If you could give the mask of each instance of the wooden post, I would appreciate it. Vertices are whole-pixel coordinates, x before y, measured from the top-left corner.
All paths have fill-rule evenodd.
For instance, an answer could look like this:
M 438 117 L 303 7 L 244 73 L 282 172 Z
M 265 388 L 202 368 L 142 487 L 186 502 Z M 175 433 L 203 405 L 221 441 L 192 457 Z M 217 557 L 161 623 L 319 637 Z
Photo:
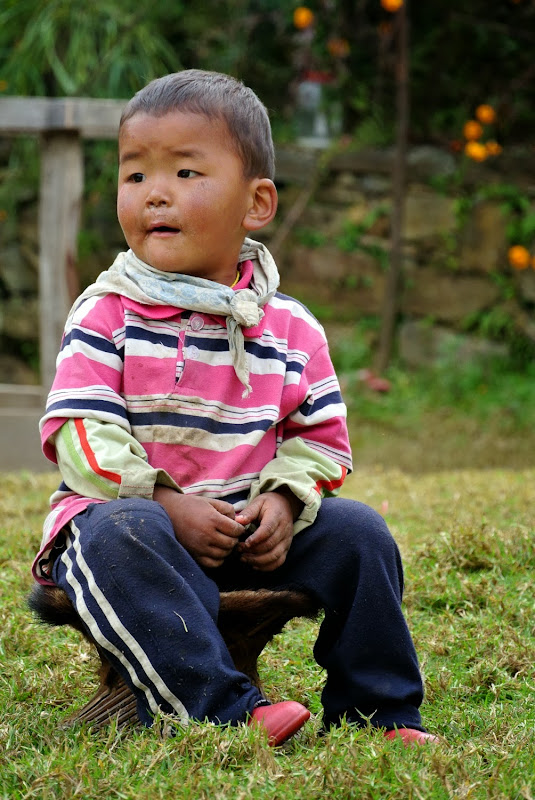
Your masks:
M 72 302 L 69 291 L 76 258 L 83 184 L 83 159 L 81 137 L 77 131 L 55 131 L 46 132 L 42 137 L 41 154 L 41 184 L 39 216 L 40 262 L 39 272 L 41 381 L 45 396 L 51 385 L 55 372 L 55 362 L 67 313 Z
M 86 138 L 115 139 L 125 101 L 89 98 L 5 97 L 0 97 L 0 136 L 36 135 L 41 137 L 41 178 L 39 212 L 40 259 L 39 268 L 39 318 L 41 377 L 41 387 L 29 387 L 0 384 L 0 436 L 4 445 L 0 450 L 0 469 L 32 469 L 40 471 L 52 467 L 42 454 L 38 434 L 38 422 L 43 413 L 44 403 L 55 373 L 55 362 L 67 313 L 77 292 L 76 245 L 78 236 L 83 182 L 82 140 Z
M 389 363 L 393 346 L 402 280 L 404 215 L 405 205 L 406 168 L 410 106 L 409 87 L 409 40 L 408 0 L 404 0 L 404 4 L 397 13 L 396 98 L 397 122 L 396 150 L 393 171 L 390 268 L 387 276 L 381 316 L 381 326 L 379 346 L 375 366 L 378 373 L 384 372 Z

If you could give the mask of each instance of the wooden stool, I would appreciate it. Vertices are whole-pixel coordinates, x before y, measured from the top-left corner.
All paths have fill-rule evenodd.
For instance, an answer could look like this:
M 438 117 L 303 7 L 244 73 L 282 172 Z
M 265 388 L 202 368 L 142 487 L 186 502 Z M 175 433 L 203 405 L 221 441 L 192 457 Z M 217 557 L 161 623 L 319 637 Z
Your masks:
M 294 590 L 274 591 L 264 589 L 222 592 L 218 626 L 238 670 L 248 675 L 252 683 L 261 688 L 257 662 L 259 655 L 270 640 L 281 631 L 286 623 L 294 617 L 316 618 L 320 610 L 316 601 L 305 593 Z M 28 602 L 31 608 L 43 622 L 53 625 L 69 625 L 82 633 L 95 647 L 100 657 L 99 686 L 93 697 L 79 710 L 71 714 L 64 722 L 65 727 L 84 722 L 100 729 L 115 719 L 119 725 L 138 724 L 135 695 L 109 662 L 100 647 L 84 628 L 78 615 L 65 592 L 56 586 L 35 583 Z

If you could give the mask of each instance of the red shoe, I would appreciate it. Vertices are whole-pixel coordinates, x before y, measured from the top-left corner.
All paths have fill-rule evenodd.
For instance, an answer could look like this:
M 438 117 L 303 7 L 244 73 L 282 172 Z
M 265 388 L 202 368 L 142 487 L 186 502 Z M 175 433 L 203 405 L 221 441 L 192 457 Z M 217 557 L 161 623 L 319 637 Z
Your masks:
M 257 707 L 252 712 L 248 724 L 252 726 L 264 728 L 268 734 L 268 742 L 270 746 L 278 746 L 296 733 L 310 717 L 310 712 L 302 705 L 294 701 L 283 701 L 275 704 Z
M 397 729 L 386 731 L 384 735 L 386 739 L 393 740 L 397 737 L 400 737 L 406 747 L 415 745 L 434 744 L 438 744 L 440 740 L 437 736 L 411 728 L 401 728 Z

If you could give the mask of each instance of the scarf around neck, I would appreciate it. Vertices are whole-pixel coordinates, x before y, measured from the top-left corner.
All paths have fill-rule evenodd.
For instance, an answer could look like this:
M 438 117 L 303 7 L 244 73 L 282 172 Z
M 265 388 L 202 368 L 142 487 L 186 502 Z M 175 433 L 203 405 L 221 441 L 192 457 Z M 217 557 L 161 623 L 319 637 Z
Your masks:
M 117 294 L 144 305 L 166 305 L 180 309 L 194 311 L 226 317 L 230 353 L 235 373 L 245 388 L 242 397 L 247 397 L 252 391 L 242 328 L 257 326 L 265 314 L 262 308 L 274 295 L 281 280 L 274 260 L 266 247 L 259 242 L 246 238 L 240 251 L 239 263 L 250 259 L 253 263 L 253 276 L 248 288 L 235 290 L 228 286 L 205 279 L 179 273 L 164 272 L 154 268 L 137 258 L 132 250 L 120 253 L 109 269 L 101 273 L 93 284 L 82 293 L 69 313 L 68 323 L 82 300 L 92 297 L 108 294 Z

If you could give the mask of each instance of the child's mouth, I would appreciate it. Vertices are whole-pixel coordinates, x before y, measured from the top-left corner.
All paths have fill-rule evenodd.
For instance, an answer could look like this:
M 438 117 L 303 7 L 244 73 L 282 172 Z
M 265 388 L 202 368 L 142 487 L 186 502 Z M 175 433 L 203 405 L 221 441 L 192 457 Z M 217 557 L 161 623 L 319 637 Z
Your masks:
M 181 229 L 166 225 L 159 225 L 153 227 L 149 229 L 149 234 L 154 234 L 163 236 L 168 235 L 173 235 L 179 233 Z

